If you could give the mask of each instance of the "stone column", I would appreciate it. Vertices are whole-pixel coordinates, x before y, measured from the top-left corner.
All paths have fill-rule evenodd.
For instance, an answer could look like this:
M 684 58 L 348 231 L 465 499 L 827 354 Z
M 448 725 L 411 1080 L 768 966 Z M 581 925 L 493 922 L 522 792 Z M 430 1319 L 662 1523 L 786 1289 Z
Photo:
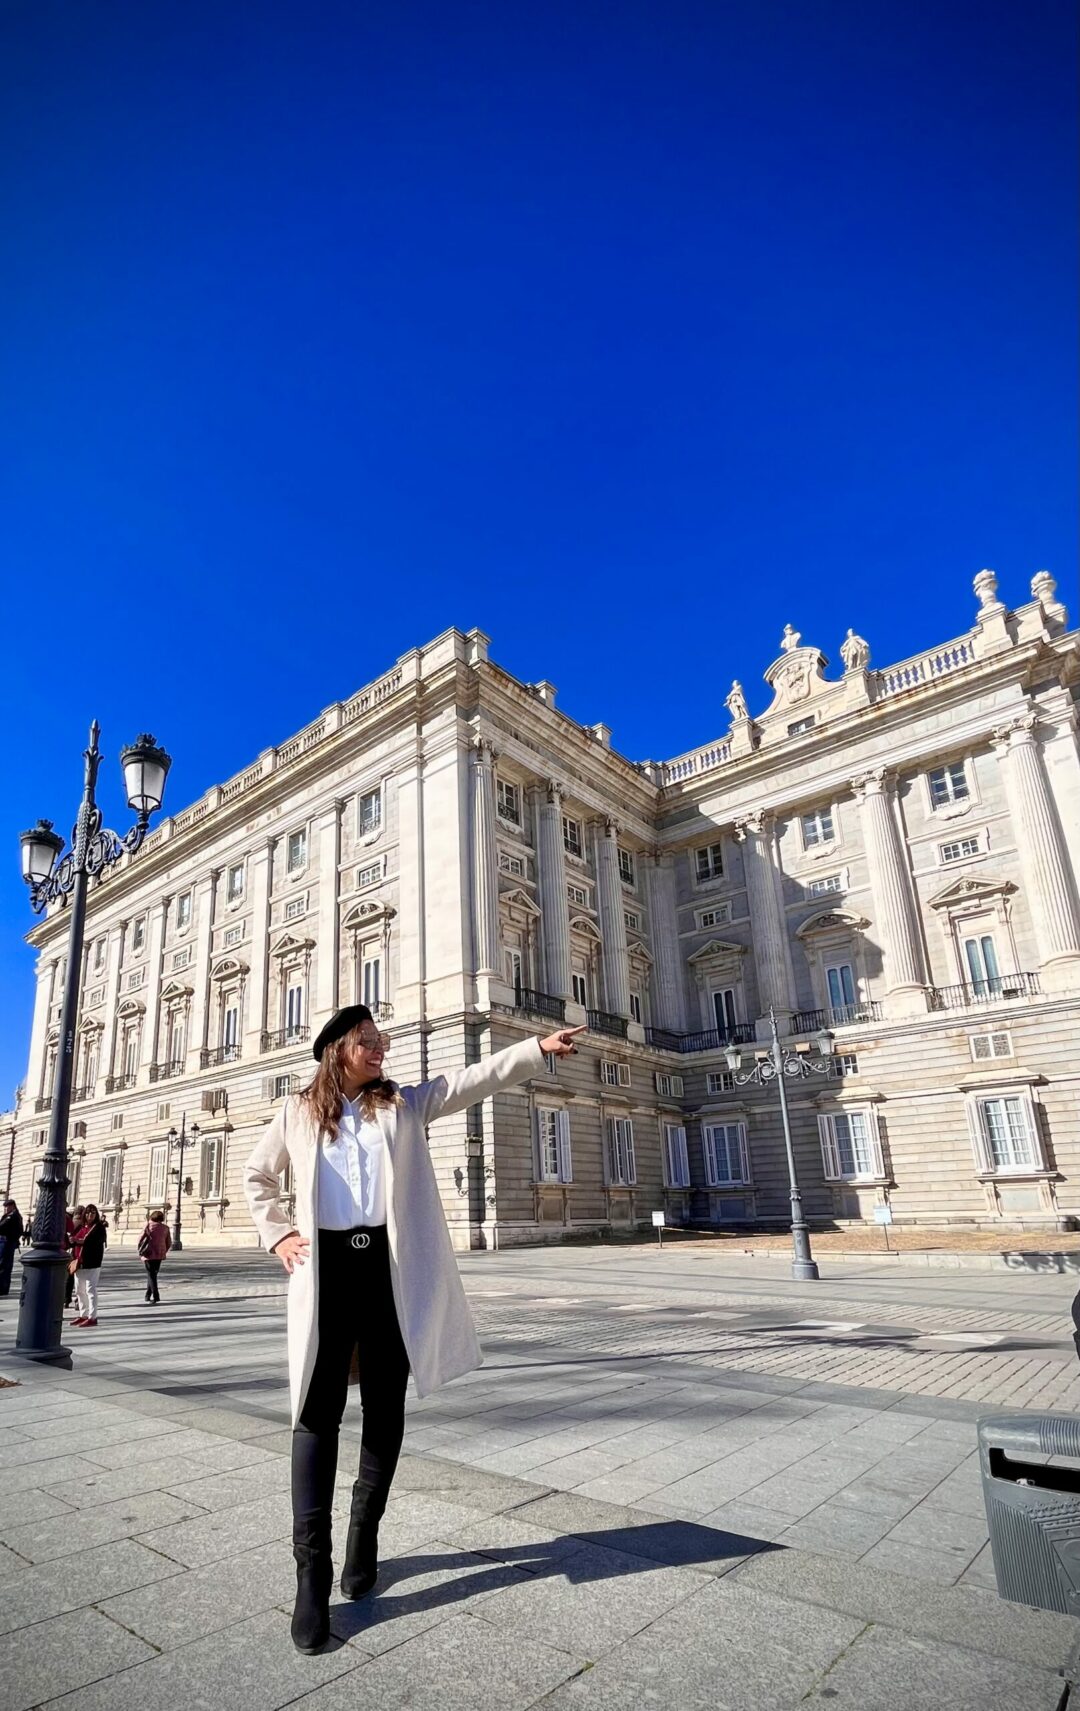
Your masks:
M 158 1059 L 158 1036 L 161 1008 L 161 992 L 163 981 L 163 949 L 169 901 L 162 901 L 153 911 L 150 922 L 147 964 L 147 979 L 148 983 L 146 1024 L 141 1037 L 141 1065 L 147 1067 Z
M 1002 762 L 1013 827 L 1017 841 L 1028 904 L 1040 957 L 1040 969 L 1047 991 L 1058 992 L 1080 988 L 1080 921 L 1075 878 L 1071 873 L 1059 820 L 1054 805 L 1036 734 L 1037 715 L 1028 711 L 994 732 L 992 741 Z
M 195 887 L 193 902 L 195 953 L 195 969 L 192 981 L 194 992 L 191 1017 L 191 1037 L 187 1048 L 198 1052 L 207 1046 L 209 1018 L 209 976 L 211 955 L 215 893 L 220 870 L 216 870 L 201 879 Z
M 339 953 L 338 940 L 340 918 L 339 897 L 340 826 L 343 803 L 336 799 L 317 817 L 315 830 L 318 843 L 318 864 L 316 980 L 316 992 L 308 994 L 309 1019 L 314 1031 L 328 1020 L 338 1006 Z
M 684 965 L 680 949 L 675 894 L 673 857 L 656 851 L 651 857 L 643 860 L 648 905 L 651 946 L 654 959 L 655 982 L 652 995 L 656 1020 L 659 1026 L 679 1033 L 686 1032 Z
M 629 965 L 623 897 L 618 864 L 618 824 L 609 818 L 595 824 L 594 837 L 599 912 L 603 946 L 603 963 L 605 1002 L 609 1013 L 629 1018 L 630 1013 L 630 990 Z
M 562 828 L 563 803 L 561 785 L 551 780 L 539 793 L 537 825 L 538 892 L 542 915 L 545 991 L 550 996 L 567 999 L 572 996 L 570 960 L 570 935 L 565 853 Z
M 27 1073 L 24 1089 L 24 1098 L 32 1112 L 34 1100 L 40 1095 L 45 1053 L 45 1044 L 49 1029 L 49 1015 L 52 1002 L 53 974 L 53 965 L 42 958 L 37 962 L 35 1000 Z M 45 1088 L 45 1093 L 51 1093 L 52 1088 Z
M 99 1077 L 115 1073 L 114 1058 L 117 1023 L 116 1011 L 119 999 L 120 972 L 122 956 L 122 950 L 127 923 L 121 922 L 110 928 L 104 977 L 106 989 L 105 1012 L 105 1023 L 99 1063 Z
M 780 888 L 780 875 L 775 842 L 775 816 L 770 812 L 759 810 L 736 821 L 736 837 L 742 843 L 761 1010 L 758 1027 L 760 1037 L 769 1037 L 767 1011 L 774 1010 L 782 1030 L 786 1032 L 793 1012 L 792 995 L 794 983 Z
M 883 965 L 886 1015 L 902 1016 L 926 1012 L 928 1000 L 914 895 L 904 850 L 901 845 L 891 800 L 891 780 L 884 767 L 864 773 L 851 782 L 858 805 Z
M 496 838 L 496 816 L 494 770 L 495 752 L 490 741 L 478 735 L 473 744 L 471 774 L 472 861 L 474 938 L 474 970 L 477 975 L 499 975 L 499 939 L 498 862 Z
M 246 1007 L 243 1050 L 246 1061 L 256 1061 L 261 1051 L 261 1034 L 267 1027 L 269 908 L 270 879 L 273 845 L 269 840 L 252 855 L 250 862 L 251 935 L 249 953 L 249 1002 Z

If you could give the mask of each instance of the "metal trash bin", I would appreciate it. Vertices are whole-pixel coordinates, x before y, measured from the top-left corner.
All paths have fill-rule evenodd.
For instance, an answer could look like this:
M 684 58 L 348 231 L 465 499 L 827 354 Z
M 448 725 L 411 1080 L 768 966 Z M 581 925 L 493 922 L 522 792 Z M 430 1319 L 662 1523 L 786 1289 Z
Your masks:
M 977 1425 L 984 1498 L 998 1592 L 1002 1598 L 1080 1617 L 1080 1418 L 1060 1414 L 1020 1413 L 982 1417 Z

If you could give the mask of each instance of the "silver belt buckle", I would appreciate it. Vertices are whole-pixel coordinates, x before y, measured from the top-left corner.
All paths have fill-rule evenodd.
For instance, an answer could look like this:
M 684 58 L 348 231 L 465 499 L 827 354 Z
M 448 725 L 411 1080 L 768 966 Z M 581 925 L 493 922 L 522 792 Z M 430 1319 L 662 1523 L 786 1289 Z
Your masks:
M 353 1249 L 360 1250 L 367 1249 L 370 1245 L 370 1236 L 365 1232 L 357 1232 L 351 1238 L 351 1245 Z

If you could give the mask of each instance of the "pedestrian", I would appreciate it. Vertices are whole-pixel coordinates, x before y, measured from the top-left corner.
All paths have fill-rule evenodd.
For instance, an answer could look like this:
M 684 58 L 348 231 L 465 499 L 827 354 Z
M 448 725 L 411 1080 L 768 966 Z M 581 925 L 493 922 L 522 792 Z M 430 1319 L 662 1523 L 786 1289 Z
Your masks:
M 73 1253 L 75 1233 L 82 1228 L 85 1221 L 85 1207 L 80 1204 L 65 1216 L 65 1246 L 69 1253 Z M 75 1286 L 75 1274 L 69 1265 L 66 1281 L 65 1309 L 70 1308 Z
M 74 1272 L 76 1293 L 79 1315 L 70 1322 L 72 1326 L 90 1328 L 97 1326 L 97 1299 L 100 1271 L 107 1242 L 106 1227 L 95 1204 L 88 1204 L 84 1210 L 84 1224 L 74 1235 L 73 1257 L 68 1268 Z
M 288 1344 L 292 1417 L 291 1480 L 297 1591 L 290 1633 L 298 1650 L 312 1653 L 328 1640 L 332 1583 L 331 1524 L 339 1433 L 351 1377 L 359 1380 L 363 1422 L 358 1474 L 354 1487 L 340 1590 L 348 1600 L 362 1597 L 376 1585 L 378 1533 L 403 1439 L 405 1394 L 410 1369 L 420 1396 L 481 1364 L 481 1356 L 453 1251 L 424 1131 L 428 1124 L 544 1072 L 544 1056 L 573 1054 L 576 1028 L 513 1046 L 480 1063 L 413 1087 L 400 1087 L 382 1074 L 389 1043 L 365 1005 L 351 1005 L 333 1016 L 313 1043 L 318 1069 L 308 1088 L 286 1101 L 247 1163 L 244 1188 L 260 1238 L 288 1272 Z M 281 1174 L 291 1162 L 295 1191 L 295 1225 L 284 1206 Z
M 158 1209 L 151 1212 L 138 1244 L 138 1252 L 144 1263 L 147 1279 L 145 1302 L 155 1304 L 160 1304 L 158 1276 L 162 1262 L 172 1247 L 171 1237 L 164 1220 L 164 1212 Z
M 23 1220 L 14 1199 L 6 1199 L 3 1204 L 0 1220 L 0 1296 L 9 1295 L 14 1260 L 24 1231 Z

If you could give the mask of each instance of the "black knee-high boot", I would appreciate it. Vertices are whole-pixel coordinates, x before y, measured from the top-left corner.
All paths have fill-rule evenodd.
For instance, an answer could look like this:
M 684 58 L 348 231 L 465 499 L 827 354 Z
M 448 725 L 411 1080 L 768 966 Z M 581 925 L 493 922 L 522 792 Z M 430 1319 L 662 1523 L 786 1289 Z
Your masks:
M 341 1579 L 341 1592 L 346 1599 L 355 1600 L 364 1597 L 376 1584 L 378 1569 L 378 1529 L 388 1501 L 393 1468 L 388 1479 L 378 1460 L 362 1450 L 358 1478 L 354 1484 L 344 1566 Z
M 314 1434 L 300 1428 L 294 1431 L 292 1449 L 293 1509 L 293 1550 L 297 1576 L 297 1591 L 290 1632 L 296 1649 L 307 1654 L 319 1650 L 330 1638 L 329 1605 L 333 1582 L 331 1509 L 337 1458 L 337 1434 Z

